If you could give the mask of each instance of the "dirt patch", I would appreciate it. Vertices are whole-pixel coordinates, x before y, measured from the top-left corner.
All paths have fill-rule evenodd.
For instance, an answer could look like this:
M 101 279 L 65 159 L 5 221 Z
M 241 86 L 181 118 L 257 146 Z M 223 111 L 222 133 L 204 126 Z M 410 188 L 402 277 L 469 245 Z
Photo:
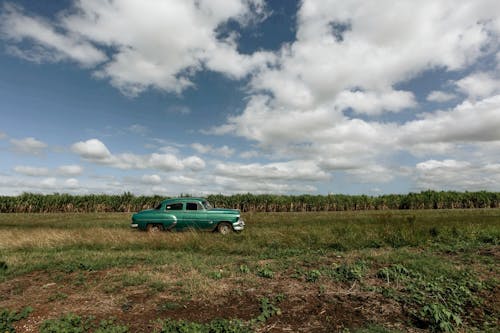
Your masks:
M 128 325 L 133 332 L 149 332 L 158 326 L 157 320 L 166 318 L 202 322 L 208 322 L 217 318 L 249 320 L 260 315 L 259 300 L 263 297 L 272 298 L 279 294 L 283 300 L 275 304 L 281 309 L 281 315 L 274 316 L 261 326 L 260 332 L 337 332 L 347 328 L 363 327 L 371 323 L 378 323 L 407 331 L 412 329 L 404 326 L 407 319 L 398 303 L 377 293 L 364 291 L 356 284 L 352 285 L 326 280 L 315 283 L 310 283 L 287 276 L 278 276 L 272 280 L 258 277 L 216 279 L 208 281 L 213 288 L 208 294 L 184 294 L 186 286 L 178 285 L 174 276 L 164 290 L 152 290 L 148 282 L 136 285 L 123 287 L 120 278 L 134 269 L 114 269 L 103 271 L 92 272 L 84 271 L 68 273 L 37 272 L 14 278 L 0 284 L 0 308 L 19 310 L 26 306 L 34 307 L 34 311 L 28 318 L 16 323 L 17 332 L 36 332 L 40 324 L 46 319 L 59 317 L 64 314 L 73 313 L 83 316 L 95 316 L 97 320 L 113 317 L 120 323 Z M 111 283 L 116 283 L 118 288 L 107 289 Z M 206 290 L 207 286 L 202 286 L 200 290 Z

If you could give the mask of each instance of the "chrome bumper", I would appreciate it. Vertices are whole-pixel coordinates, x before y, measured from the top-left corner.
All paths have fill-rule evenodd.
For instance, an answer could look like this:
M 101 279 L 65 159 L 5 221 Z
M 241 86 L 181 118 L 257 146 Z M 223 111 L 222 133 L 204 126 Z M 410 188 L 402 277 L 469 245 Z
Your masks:
M 239 231 L 243 230 L 245 226 L 245 222 L 242 220 L 240 220 L 234 223 L 233 224 L 233 228 L 235 231 Z
M 131 226 L 129 227 L 134 228 L 138 228 L 138 224 L 135 224 L 133 223 L 129 225 Z

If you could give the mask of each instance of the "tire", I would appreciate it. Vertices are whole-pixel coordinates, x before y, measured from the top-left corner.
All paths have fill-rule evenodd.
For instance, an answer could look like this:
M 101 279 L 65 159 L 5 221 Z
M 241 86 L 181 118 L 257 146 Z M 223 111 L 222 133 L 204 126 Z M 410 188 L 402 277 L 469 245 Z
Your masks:
M 225 235 L 229 234 L 233 232 L 233 228 L 232 227 L 229 223 L 225 222 L 221 222 L 217 227 L 217 230 L 220 234 Z
M 147 231 L 151 233 L 155 233 L 160 232 L 164 230 L 163 225 L 159 224 L 148 224 L 146 228 Z

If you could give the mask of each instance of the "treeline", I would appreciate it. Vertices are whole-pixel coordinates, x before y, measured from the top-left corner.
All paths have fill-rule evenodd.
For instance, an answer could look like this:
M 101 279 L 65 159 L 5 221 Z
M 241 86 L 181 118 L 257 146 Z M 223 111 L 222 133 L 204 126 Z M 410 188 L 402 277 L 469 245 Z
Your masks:
M 481 208 L 500 208 L 500 192 L 485 192 L 424 191 L 419 193 L 381 195 L 377 196 L 332 194 L 328 195 L 280 195 L 260 194 L 210 195 L 206 197 L 214 206 L 240 209 L 241 211 L 264 212 L 332 211 L 376 210 L 403 209 L 448 209 Z M 27 193 L 17 196 L 0 196 L 0 213 L 35 213 L 58 212 L 133 212 L 154 207 L 167 197 L 157 196 L 136 196 L 127 192 L 120 195 L 91 194 L 87 195 L 51 194 L 46 195 Z

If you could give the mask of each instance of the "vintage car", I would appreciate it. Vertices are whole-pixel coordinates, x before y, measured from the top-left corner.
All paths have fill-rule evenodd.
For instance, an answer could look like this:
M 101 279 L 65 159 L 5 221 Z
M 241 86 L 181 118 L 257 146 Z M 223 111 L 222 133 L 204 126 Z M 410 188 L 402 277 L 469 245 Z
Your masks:
M 188 229 L 194 229 L 212 231 L 216 231 L 222 234 L 227 234 L 236 231 L 240 231 L 244 229 L 245 223 L 240 217 L 240 210 L 213 208 L 211 204 L 204 198 L 185 198 L 166 199 L 154 209 L 145 210 L 137 213 L 132 216 L 131 227 L 152 232 L 168 230 L 174 230 L 178 231 Z

